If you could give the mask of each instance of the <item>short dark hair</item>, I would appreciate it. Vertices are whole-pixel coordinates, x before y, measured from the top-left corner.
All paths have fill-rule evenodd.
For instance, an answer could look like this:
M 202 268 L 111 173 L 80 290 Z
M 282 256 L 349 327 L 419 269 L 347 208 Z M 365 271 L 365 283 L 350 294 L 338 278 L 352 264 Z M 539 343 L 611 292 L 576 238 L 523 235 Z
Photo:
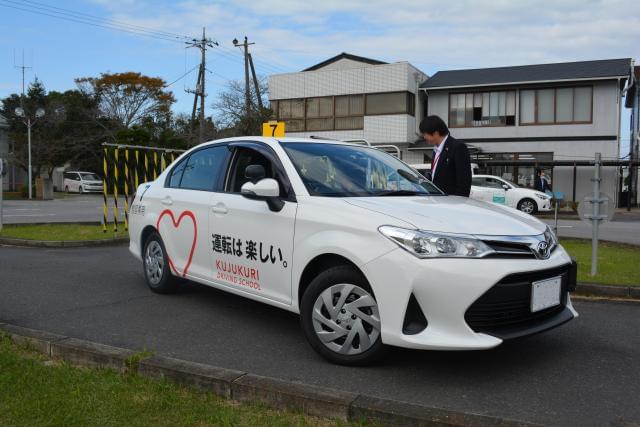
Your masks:
M 431 115 L 426 117 L 420 122 L 419 129 L 422 134 L 432 134 L 436 132 L 443 136 L 448 134 L 449 130 L 447 126 L 443 120 L 439 116 L 435 115 Z

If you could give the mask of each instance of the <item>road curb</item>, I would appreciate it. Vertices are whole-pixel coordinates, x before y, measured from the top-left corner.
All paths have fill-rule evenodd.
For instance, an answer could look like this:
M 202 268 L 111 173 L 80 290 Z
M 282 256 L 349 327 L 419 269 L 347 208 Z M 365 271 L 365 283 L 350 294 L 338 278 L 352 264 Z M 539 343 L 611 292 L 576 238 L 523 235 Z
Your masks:
M 73 338 L 67 338 L 59 341 L 52 342 L 50 346 L 51 351 L 50 356 L 53 358 L 58 358 L 75 365 L 97 368 L 110 368 L 120 372 L 125 372 L 128 367 L 128 360 L 137 353 L 130 350 Z
M 0 240 L 0 245 L 9 246 L 32 247 L 47 247 L 49 248 L 72 247 L 108 246 L 125 244 L 129 242 L 129 238 L 127 237 L 107 239 L 89 240 L 84 240 L 78 241 L 74 240 L 68 241 L 54 241 L 25 239 L 5 237 L 1 237 Z
M 193 386 L 213 392 L 215 394 L 228 398 L 232 398 L 232 382 L 246 374 L 245 372 L 219 368 L 218 367 L 161 356 L 155 356 L 141 361 L 138 366 L 138 373 L 142 376 L 155 379 L 165 379 L 186 386 Z
M 435 426 L 539 426 L 538 424 L 534 424 L 482 415 L 464 413 L 442 409 L 426 407 L 409 403 L 361 395 L 352 403 L 350 410 L 350 420 L 368 423 L 381 423 L 385 425 Z
M 350 406 L 359 394 L 332 389 L 251 374 L 247 374 L 232 382 L 232 398 L 237 401 L 244 402 L 261 402 L 269 406 L 280 409 L 295 410 L 301 410 L 306 414 L 349 421 Z
M 133 367 L 129 361 L 137 354 L 134 350 L 125 349 L 8 324 L 0 322 L 0 330 L 8 334 L 16 344 L 28 343 L 32 348 L 52 358 L 59 358 L 73 365 L 97 368 L 110 368 L 123 373 L 129 369 L 147 378 L 168 380 L 183 385 L 198 387 L 239 402 L 252 403 L 260 402 L 276 409 L 298 410 L 306 414 L 355 422 L 364 421 L 395 425 L 430 426 L 534 426 L 534 424 L 484 415 L 453 411 L 368 396 L 339 390 L 263 376 L 160 356 L 153 356 L 142 360 Z
M 596 296 L 600 297 L 623 298 L 640 299 L 640 286 L 622 286 L 606 285 L 587 283 L 578 283 L 576 291 L 576 294 L 582 296 Z

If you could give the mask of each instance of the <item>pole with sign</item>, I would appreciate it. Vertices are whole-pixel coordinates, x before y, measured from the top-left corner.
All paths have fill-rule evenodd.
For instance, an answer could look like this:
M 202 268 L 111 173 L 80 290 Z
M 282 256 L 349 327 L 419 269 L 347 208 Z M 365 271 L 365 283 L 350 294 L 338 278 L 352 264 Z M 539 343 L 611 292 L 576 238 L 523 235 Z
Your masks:
M 578 213 L 580 218 L 591 223 L 592 227 L 592 247 L 591 268 L 590 275 L 594 277 L 597 273 L 598 250 L 599 230 L 600 223 L 604 221 L 611 221 L 615 210 L 610 205 L 611 198 L 600 191 L 601 177 L 601 153 L 596 153 L 594 165 L 594 177 L 591 179 L 593 183 L 593 194 L 584 198 L 578 208 Z

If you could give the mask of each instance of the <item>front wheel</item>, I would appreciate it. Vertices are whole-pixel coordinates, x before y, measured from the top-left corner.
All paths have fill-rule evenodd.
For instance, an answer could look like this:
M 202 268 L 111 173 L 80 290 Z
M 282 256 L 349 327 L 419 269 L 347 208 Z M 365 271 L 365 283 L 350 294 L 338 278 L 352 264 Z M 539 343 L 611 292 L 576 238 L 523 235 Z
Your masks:
M 80 185 L 78 189 L 78 193 L 81 194 L 83 194 L 83 187 Z
M 172 275 L 170 269 L 165 247 L 159 233 L 152 233 L 146 241 L 143 252 L 143 266 L 145 279 L 150 289 L 157 293 L 163 294 L 172 293 L 177 290 L 177 278 Z
M 528 214 L 535 214 L 537 211 L 537 206 L 535 201 L 531 199 L 527 198 L 521 200 L 518 204 L 517 208 L 521 211 Z
M 311 283 L 304 293 L 301 303 L 301 324 L 306 337 L 313 348 L 330 362 L 345 365 L 362 365 L 374 362 L 382 356 L 384 349 L 380 335 L 381 326 L 378 306 L 370 287 L 361 273 L 349 266 L 337 266 L 320 273 Z

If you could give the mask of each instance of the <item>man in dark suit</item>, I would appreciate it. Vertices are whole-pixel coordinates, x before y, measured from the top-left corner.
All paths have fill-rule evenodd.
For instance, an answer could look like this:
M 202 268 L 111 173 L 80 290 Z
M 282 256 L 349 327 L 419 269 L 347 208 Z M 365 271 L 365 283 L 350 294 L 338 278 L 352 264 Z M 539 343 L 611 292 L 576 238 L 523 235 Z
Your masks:
M 544 172 L 540 169 L 538 169 L 537 172 L 537 179 L 536 177 L 534 188 L 539 191 L 542 192 L 551 191 L 551 187 L 550 185 L 544 176 Z
M 447 194 L 469 197 L 471 186 L 471 169 L 469 152 L 465 144 L 455 139 L 449 134 L 449 130 L 444 122 L 440 117 L 433 115 L 427 117 L 421 121 L 419 129 L 427 143 L 435 146 L 434 147 L 431 170 L 431 179 L 433 183 Z

